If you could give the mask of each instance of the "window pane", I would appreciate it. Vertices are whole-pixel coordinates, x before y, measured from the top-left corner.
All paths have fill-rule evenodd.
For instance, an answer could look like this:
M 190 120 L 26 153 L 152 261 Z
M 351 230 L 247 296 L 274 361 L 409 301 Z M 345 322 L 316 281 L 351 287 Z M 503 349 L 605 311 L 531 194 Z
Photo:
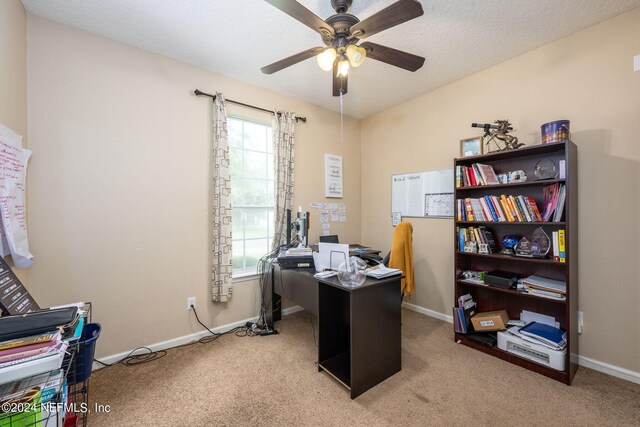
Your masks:
M 242 268 L 244 267 L 244 252 L 243 247 L 245 242 L 241 240 L 232 240 L 232 263 L 233 269 Z
M 243 226 L 243 209 L 233 208 L 232 211 L 232 238 L 236 240 L 244 239 Z M 236 254 L 233 252 L 233 256 L 235 259 Z
M 240 120 L 234 119 L 229 118 L 227 122 L 228 142 L 230 147 L 235 147 L 242 148 L 243 144 L 242 143 L 242 123 Z
M 273 137 L 272 128 L 268 127 L 270 128 L 267 128 L 267 151 L 268 153 L 272 153 L 273 151 Z
M 245 176 L 253 178 L 260 178 L 264 179 L 267 178 L 267 154 L 249 151 L 245 151 L 245 160 L 246 164 L 245 171 Z
M 243 150 L 238 148 L 230 147 L 230 171 L 232 176 L 243 176 Z
M 238 206 L 254 206 L 263 207 L 267 205 L 269 198 L 266 189 L 267 181 L 252 179 L 245 179 L 242 190 L 241 198 L 241 202 L 237 203 Z
M 264 239 L 254 240 L 245 240 L 246 247 L 246 251 L 245 258 L 246 267 L 253 267 L 257 266 L 258 260 L 262 257 L 269 252 L 268 247 L 268 239 Z
M 238 207 L 245 206 L 244 199 L 246 198 L 245 194 L 244 183 L 244 179 L 238 177 L 234 177 L 231 181 L 231 189 L 232 207 L 233 211 L 237 205 Z
M 244 132 L 243 136 L 244 140 L 244 149 L 263 151 L 261 152 L 266 152 L 267 132 L 268 127 L 264 125 L 248 122 L 244 122 Z
M 267 209 L 250 209 L 246 211 L 245 222 L 245 239 L 254 238 L 264 238 L 268 237 L 268 224 Z

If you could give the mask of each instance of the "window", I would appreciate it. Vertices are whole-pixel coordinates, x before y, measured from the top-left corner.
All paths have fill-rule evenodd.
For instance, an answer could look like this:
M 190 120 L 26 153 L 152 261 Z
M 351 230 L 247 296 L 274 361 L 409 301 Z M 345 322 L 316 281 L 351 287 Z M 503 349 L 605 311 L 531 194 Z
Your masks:
M 272 129 L 270 125 L 229 117 L 227 122 L 230 155 L 233 221 L 232 239 L 233 243 L 233 275 L 237 276 L 255 273 L 258 260 L 270 251 L 273 236 L 274 208 L 274 175 L 272 141 Z

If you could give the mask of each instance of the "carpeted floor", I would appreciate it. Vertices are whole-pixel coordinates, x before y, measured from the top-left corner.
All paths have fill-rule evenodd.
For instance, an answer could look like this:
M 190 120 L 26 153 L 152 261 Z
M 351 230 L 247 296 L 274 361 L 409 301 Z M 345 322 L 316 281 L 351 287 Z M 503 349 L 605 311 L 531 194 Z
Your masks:
M 299 312 L 287 317 L 280 324 L 283 333 L 277 336 L 240 338 L 232 335 L 224 336 L 210 344 L 197 344 L 170 350 L 167 356 L 157 361 L 133 367 L 120 365 L 94 372 L 90 385 L 91 408 L 94 403 L 110 405 L 110 413 L 90 413 L 90 426 L 188 426 L 283 425 L 375 426 L 392 425 L 457 425 L 640 426 L 640 386 L 581 367 L 570 387 L 453 342 L 450 324 L 403 309 L 402 371 L 352 401 L 346 389 L 325 373 L 318 373 L 315 363 L 317 352 L 308 312 Z

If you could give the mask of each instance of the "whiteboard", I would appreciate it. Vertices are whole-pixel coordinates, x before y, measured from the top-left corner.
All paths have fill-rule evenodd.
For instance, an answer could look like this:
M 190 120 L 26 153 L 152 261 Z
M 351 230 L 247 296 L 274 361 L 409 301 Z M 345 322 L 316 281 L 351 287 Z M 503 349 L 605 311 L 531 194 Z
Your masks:
M 429 171 L 392 175 L 392 216 L 399 213 L 403 217 L 454 217 L 454 186 L 453 169 L 444 169 Z

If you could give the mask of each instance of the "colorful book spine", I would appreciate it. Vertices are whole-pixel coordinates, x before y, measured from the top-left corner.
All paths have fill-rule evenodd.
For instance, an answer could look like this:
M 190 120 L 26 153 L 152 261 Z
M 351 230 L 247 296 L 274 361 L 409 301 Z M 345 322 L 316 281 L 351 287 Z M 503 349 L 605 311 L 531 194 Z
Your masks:
M 515 221 L 514 217 L 513 217 L 505 195 L 501 195 L 500 198 L 500 202 L 503 210 L 509 222 L 513 222 Z
M 524 222 L 524 220 L 521 216 L 519 211 L 517 208 L 515 198 L 511 195 L 507 197 L 507 201 L 508 200 L 515 217 L 518 222 Z
M 528 204 L 522 195 L 520 195 L 516 198 L 523 213 L 527 221 L 528 222 L 532 222 L 533 220 L 532 216 L 529 211 Z
M 558 262 L 560 261 L 559 254 L 559 244 L 558 231 L 553 231 L 552 234 L 553 257 L 554 262 Z
M 536 203 L 534 198 L 532 197 L 528 197 L 528 201 L 530 209 L 538 222 L 542 222 L 542 217 L 539 211 Z
M 465 208 L 467 217 L 467 221 L 474 221 L 474 217 L 472 207 L 470 198 L 466 198 L 468 199 L 465 199 Z
M 462 171 L 462 166 L 458 165 L 457 167 L 456 165 L 456 178 L 455 185 L 456 183 L 456 188 L 459 188 L 463 186 Z
M 565 231 L 565 229 L 558 230 L 558 235 L 559 257 L 559 262 L 561 263 L 565 263 L 566 261 L 565 239 Z
M 487 195 L 485 196 L 484 197 L 485 201 L 491 213 L 491 215 L 493 219 L 493 221 L 497 222 L 498 220 L 498 216 L 493 206 L 493 204 L 489 196 Z
M 502 222 L 506 222 L 507 220 L 505 215 L 500 206 L 499 199 L 495 196 L 490 196 L 490 199 L 492 202 L 497 215 L 498 215 L 498 221 Z

